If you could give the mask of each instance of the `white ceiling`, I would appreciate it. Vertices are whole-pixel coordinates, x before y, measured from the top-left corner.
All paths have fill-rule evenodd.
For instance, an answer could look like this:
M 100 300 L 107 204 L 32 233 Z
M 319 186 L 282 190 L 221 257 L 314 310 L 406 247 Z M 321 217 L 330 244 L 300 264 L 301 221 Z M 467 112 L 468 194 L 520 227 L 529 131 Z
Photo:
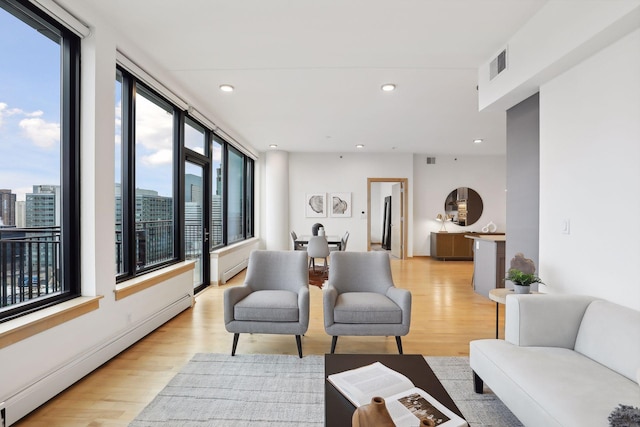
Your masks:
M 433 155 L 497 155 L 505 153 L 505 113 L 477 111 L 477 68 L 503 48 L 510 37 L 545 4 L 546 0 L 111 0 L 57 0 L 72 12 L 80 6 L 94 8 L 127 43 L 120 49 L 144 52 L 183 85 L 179 89 L 198 110 L 212 115 L 211 120 L 259 151 L 269 151 L 269 143 L 289 152 L 354 152 L 356 144 L 365 144 L 364 152 L 397 152 Z M 381 84 L 397 83 L 397 90 L 390 93 L 380 91 Z M 233 93 L 222 93 L 218 86 L 225 83 L 235 86 Z M 484 138 L 483 144 L 473 144 L 475 138 Z

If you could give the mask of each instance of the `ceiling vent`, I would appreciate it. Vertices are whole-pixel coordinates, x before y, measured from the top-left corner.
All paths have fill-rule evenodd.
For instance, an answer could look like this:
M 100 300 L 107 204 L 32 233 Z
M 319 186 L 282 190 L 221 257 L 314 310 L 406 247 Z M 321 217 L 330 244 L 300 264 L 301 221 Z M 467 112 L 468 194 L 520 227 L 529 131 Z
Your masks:
M 492 80 L 507 68 L 507 50 L 506 48 L 499 53 L 497 57 L 492 60 L 490 64 L 490 80 Z
M 436 158 L 434 157 L 427 157 L 426 160 L 426 164 L 435 164 L 436 162 Z

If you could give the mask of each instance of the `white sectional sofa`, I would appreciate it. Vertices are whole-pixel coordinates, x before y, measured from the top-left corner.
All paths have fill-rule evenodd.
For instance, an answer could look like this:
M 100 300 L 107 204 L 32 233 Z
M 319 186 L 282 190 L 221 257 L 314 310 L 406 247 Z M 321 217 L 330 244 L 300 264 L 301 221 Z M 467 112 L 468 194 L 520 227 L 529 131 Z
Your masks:
M 509 295 L 506 300 L 505 340 L 488 339 L 472 341 L 470 345 L 470 364 L 473 371 L 476 392 L 482 393 L 483 381 L 526 426 L 593 426 L 601 427 L 609 425 L 608 416 L 620 403 L 640 408 L 640 312 L 626 307 L 588 296 L 528 294 L 524 295 Z

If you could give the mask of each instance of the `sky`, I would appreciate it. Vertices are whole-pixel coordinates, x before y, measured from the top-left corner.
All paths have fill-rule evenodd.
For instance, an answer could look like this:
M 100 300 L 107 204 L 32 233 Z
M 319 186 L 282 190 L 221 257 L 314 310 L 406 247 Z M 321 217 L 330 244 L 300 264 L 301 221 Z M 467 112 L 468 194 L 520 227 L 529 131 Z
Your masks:
M 0 188 L 13 190 L 19 200 L 25 200 L 25 193 L 32 192 L 33 185 L 47 184 L 52 185 L 60 185 L 60 82 L 59 63 L 60 49 L 59 45 L 38 33 L 32 28 L 0 8 Z
M 25 200 L 25 194 L 32 192 L 33 185 L 60 185 L 60 46 L 31 27 L 0 8 L 0 189 L 9 189 L 17 195 L 17 200 Z M 172 196 L 173 160 L 173 114 L 145 98 L 139 90 L 136 102 L 136 188 L 155 190 L 162 196 Z M 116 111 L 114 156 L 116 160 L 115 181 L 120 183 L 121 127 L 121 102 L 120 85 L 115 84 L 114 107 Z M 185 131 L 187 139 L 186 146 L 202 154 L 198 139 L 204 137 L 188 125 Z M 220 164 L 219 151 L 213 154 L 213 171 Z

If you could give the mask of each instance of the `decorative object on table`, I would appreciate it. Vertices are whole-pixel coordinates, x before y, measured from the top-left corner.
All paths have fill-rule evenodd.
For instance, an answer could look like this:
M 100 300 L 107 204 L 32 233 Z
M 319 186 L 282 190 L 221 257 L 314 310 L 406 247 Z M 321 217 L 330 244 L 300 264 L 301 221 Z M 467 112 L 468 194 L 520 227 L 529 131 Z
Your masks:
M 609 424 L 610 427 L 640 427 L 640 408 L 635 407 L 628 405 L 621 404 L 614 409 L 608 418 Z
M 441 222 L 441 227 L 439 231 L 444 233 L 448 232 L 446 228 L 445 223 L 452 220 L 452 216 L 451 215 L 443 214 L 438 214 L 436 218 L 437 221 Z
M 358 409 L 352 414 L 352 426 L 404 426 L 409 425 L 434 426 L 436 422 L 443 427 L 467 427 L 468 423 L 425 391 L 414 384 L 412 380 L 403 374 L 390 368 L 378 360 L 371 364 L 328 375 L 327 380 L 346 398 Z M 387 416 L 391 419 L 389 423 Z
M 514 285 L 514 292 L 518 294 L 526 294 L 530 293 L 530 285 L 536 283 L 544 284 L 540 278 L 534 274 L 535 272 L 535 265 L 533 261 L 524 257 L 523 253 L 516 253 L 510 264 L 510 268 L 505 279 L 511 281 Z
M 526 294 L 530 293 L 530 288 L 531 284 L 535 283 L 539 283 L 544 284 L 540 278 L 533 274 L 525 273 L 515 268 L 511 268 L 506 276 L 506 280 L 513 282 L 514 286 L 514 292 L 518 294 Z
M 351 217 L 352 208 L 351 203 L 351 195 L 350 191 L 345 193 L 330 193 L 329 202 L 330 217 Z
M 485 233 L 492 233 L 496 232 L 497 228 L 497 227 L 491 220 L 487 225 L 482 228 L 482 232 Z
M 325 231 L 324 227 L 319 227 L 318 230 L 318 236 L 325 237 Z
M 305 197 L 305 213 L 306 217 L 326 217 L 326 193 L 307 193 Z
M 318 236 L 319 230 L 321 228 L 325 229 L 324 228 L 324 226 L 320 223 L 314 223 L 311 230 L 312 232 L 312 236 Z
M 352 427 L 394 427 L 395 425 L 386 407 L 385 400 L 381 397 L 377 396 L 372 398 L 370 403 L 359 407 L 355 409 L 352 419 Z

